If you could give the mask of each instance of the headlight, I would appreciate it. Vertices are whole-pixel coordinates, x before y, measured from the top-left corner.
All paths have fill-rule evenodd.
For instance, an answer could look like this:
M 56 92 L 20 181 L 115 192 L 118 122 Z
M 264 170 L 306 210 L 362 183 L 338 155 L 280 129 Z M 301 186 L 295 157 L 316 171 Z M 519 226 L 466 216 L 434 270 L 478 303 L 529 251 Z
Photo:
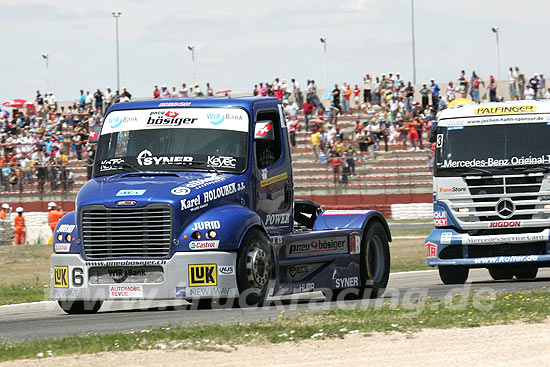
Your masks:
M 63 236 L 62 234 L 58 234 L 57 237 L 57 241 L 59 242 L 63 242 Z

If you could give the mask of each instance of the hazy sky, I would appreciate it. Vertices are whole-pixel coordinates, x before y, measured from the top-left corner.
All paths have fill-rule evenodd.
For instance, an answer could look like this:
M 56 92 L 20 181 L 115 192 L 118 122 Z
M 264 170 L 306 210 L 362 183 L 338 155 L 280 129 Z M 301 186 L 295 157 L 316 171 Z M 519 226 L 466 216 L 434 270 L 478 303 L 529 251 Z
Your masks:
M 191 54 L 186 45 L 196 44 L 196 75 L 202 89 L 208 80 L 215 89 L 230 88 L 237 92 L 248 92 L 257 81 L 272 81 L 275 76 L 288 80 L 294 77 L 304 86 L 307 79 L 315 79 L 318 85 L 323 85 L 323 48 L 318 37 L 327 37 L 328 83 L 359 83 L 365 73 L 400 72 L 404 80 L 412 80 L 411 0 L 286 0 L 270 1 L 244 0 L 223 1 L 203 0 L 198 1 L 176 0 L 168 1 L 136 0 L 108 1 L 100 0 L 84 1 L 62 0 L 39 1 L 21 0 L 1 1 L 2 44 L 0 101 L 16 98 L 34 99 L 36 88 L 44 92 L 46 87 L 46 68 L 42 53 L 50 54 L 49 76 L 50 88 L 59 100 L 77 99 L 79 89 L 116 88 L 115 22 L 111 11 L 123 12 L 119 20 L 121 87 L 126 86 L 136 96 L 151 96 L 154 84 L 170 86 L 192 81 Z M 418 83 L 434 77 L 442 84 L 456 79 L 461 69 L 478 71 L 483 78 L 496 73 L 496 40 L 490 26 L 499 26 L 501 79 L 505 79 L 509 65 L 517 65 L 528 75 L 537 72 L 547 73 L 549 24 L 547 20 L 550 1 L 507 1 L 463 0 L 459 1 L 415 0 L 416 69 Z

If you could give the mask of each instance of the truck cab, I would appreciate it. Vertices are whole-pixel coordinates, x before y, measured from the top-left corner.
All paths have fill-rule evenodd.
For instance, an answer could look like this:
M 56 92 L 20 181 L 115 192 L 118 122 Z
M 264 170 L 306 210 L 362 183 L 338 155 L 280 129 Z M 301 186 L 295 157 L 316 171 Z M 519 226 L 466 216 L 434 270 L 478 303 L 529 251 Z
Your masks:
M 323 211 L 319 205 L 308 201 L 294 201 L 291 153 L 286 122 L 280 101 L 275 98 L 203 98 L 180 100 L 151 100 L 116 104 L 107 111 L 98 139 L 92 179 L 81 188 L 76 200 L 76 210 L 62 217 L 55 231 L 52 260 L 51 295 L 67 313 L 96 312 L 104 300 L 127 299 L 165 299 L 206 300 L 233 299 L 247 305 L 262 304 L 268 295 L 279 295 L 318 290 L 340 292 L 344 289 L 355 289 L 362 294 L 369 288 L 372 297 L 380 294 L 388 281 L 390 232 L 383 216 L 375 211 Z
M 434 131 L 435 155 L 433 189 L 434 229 L 427 238 L 425 244 L 428 266 L 438 266 L 441 279 L 445 284 L 458 284 L 466 282 L 470 268 L 488 268 L 491 278 L 498 280 L 535 278 L 539 267 L 550 266 L 550 149 L 548 143 L 550 136 L 550 104 L 545 101 L 511 101 L 513 102 L 463 105 L 444 110 L 438 115 L 437 127 Z

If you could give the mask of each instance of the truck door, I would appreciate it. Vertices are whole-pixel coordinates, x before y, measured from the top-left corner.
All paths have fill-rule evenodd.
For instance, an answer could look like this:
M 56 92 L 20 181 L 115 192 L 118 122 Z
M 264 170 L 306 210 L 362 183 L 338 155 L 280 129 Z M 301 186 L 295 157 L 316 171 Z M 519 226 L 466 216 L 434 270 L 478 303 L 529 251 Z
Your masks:
M 279 109 L 257 110 L 255 121 L 254 139 L 256 180 L 256 211 L 262 219 L 270 234 L 280 234 L 292 232 L 293 227 L 292 203 L 293 199 L 292 174 L 291 160 L 286 125 Z

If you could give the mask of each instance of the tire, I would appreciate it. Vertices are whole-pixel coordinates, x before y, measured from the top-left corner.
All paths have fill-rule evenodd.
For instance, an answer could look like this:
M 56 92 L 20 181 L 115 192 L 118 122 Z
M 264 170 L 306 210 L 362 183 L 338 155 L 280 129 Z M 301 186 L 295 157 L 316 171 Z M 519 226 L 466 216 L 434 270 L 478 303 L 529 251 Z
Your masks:
M 469 268 L 462 266 L 439 266 L 438 268 L 441 281 L 445 284 L 464 284 L 468 277 L 469 272 Z
M 236 273 L 239 292 L 239 306 L 262 306 L 267 299 L 269 284 L 274 266 L 274 262 L 268 237 L 264 233 L 257 229 L 252 229 L 245 236 L 238 252 Z
M 90 314 L 95 313 L 101 308 L 103 301 L 84 301 L 80 300 L 70 301 L 63 301 L 59 300 L 58 303 L 61 309 L 68 314 Z
M 377 221 L 368 226 L 361 245 L 360 259 L 361 279 L 362 288 L 359 293 L 360 298 L 377 298 L 383 294 L 389 280 L 390 266 L 390 254 L 389 245 L 386 233 L 382 225 Z
M 513 279 L 514 275 L 514 273 L 511 269 L 505 268 L 488 268 L 489 273 L 493 280 L 509 280 Z
M 538 271 L 538 267 L 523 267 L 518 269 L 514 270 L 514 275 L 518 280 L 522 280 L 535 279 L 537 275 Z

